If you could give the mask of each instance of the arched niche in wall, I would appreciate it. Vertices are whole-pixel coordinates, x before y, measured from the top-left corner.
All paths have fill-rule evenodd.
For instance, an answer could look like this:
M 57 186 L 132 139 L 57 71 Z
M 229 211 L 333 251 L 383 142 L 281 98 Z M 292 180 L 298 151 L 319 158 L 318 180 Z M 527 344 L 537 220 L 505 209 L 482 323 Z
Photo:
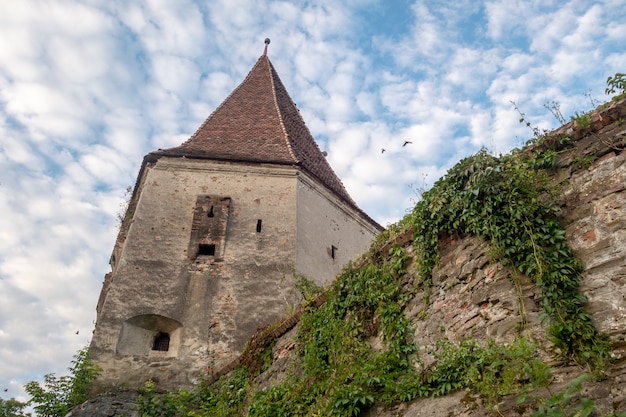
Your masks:
M 116 352 L 123 355 L 166 357 L 177 357 L 181 340 L 182 324 L 176 320 L 163 316 L 155 314 L 143 314 L 127 319 L 122 325 L 117 345 Z

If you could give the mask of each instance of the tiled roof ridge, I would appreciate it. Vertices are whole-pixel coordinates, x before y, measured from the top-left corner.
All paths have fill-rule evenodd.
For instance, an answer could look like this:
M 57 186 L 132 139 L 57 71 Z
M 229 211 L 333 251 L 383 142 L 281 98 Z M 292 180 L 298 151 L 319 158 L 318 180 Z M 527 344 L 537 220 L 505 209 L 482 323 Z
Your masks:
M 284 86 L 270 60 L 267 57 L 272 83 L 272 91 L 276 101 L 280 120 L 286 134 L 287 144 L 291 153 L 304 170 L 312 175 L 352 206 L 359 208 L 345 188 L 343 184 L 326 159 L 292 99 Z M 284 98 L 280 98 L 277 93 L 284 93 Z M 291 123 L 285 118 L 292 117 Z M 307 143 L 297 143 L 298 139 Z M 292 130 L 301 128 L 301 132 Z M 307 149 L 309 146 L 314 149 Z
M 259 62 L 263 57 L 267 60 L 270 70 L 270 80 L 272 87 L 271 89 L 274 102 L 275 109 L 278 115 L 281 127 L 284 134 L 284 139 L 290 154 L 294 159 L 295 161 L 299 162 L 299 161 L 293 150 L 289 136 L 285 126 L 284 119 L 279 107 L 278 98 L 276 92 L 276 84 L 274 80 L 273 74 L 275 70 L 268 57 L 264 54 L 259 58 Z

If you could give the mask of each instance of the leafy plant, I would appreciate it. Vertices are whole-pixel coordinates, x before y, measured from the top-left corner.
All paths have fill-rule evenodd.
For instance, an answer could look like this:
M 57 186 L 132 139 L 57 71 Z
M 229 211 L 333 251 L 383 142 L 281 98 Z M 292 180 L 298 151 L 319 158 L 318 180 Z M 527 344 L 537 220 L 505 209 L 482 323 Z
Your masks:
M 626 94 L 626 74 L 622 73 L 617 73 L 613 76 L 609 76 L 607 79 L 607 87 L 604 92 L 608 95 L 617 93 L 620 96 Z
M 34 409 L 39 417 L 63 417 L 74 407 L 87 400 L 91 384 L 99 373 L 99 369 L 90 358 L 88 347 L 83 347 L 74 357 L 69 368 L 70 375 L 57 377 L 55 374 L 45 374 L 43 384 L 36 381 L 29 382 L 25 387 L 26 391 L 31 397 L 27 405 L 32 405 Z
M 226 417 L 242 415 L 244 402 L 249 392 L 248 370 L 244 367 L 240 367 L 228 376 L 221 379 L 212 384 L 201 384 L 189 390 L 182 389 L 172 392 L 158 392 L 153 381 L 148 381 L 143 388 L 139 390 L 138 401 L 138 411 L 141 417 L 172 417 L 176 416 L 197 417 L 204 416 L 208 417 L 217 416 Z
M 560 103 L 556 102 L 557 101 L 553 101 L 549 104 L 544 102 L 544 108 L 548 109 L 557 120 L 560 124 L 566 124 L 567 122 L 560 109 Z
M 582 129 L 589 128 L 591 125 L 592 121 L 591 116 L 587 113 L 580 113 L 577 111 L 574 116 L 571 116 L 571 120 L 575 121 L 577 126 Z
M 591 415 L 599 415 L 594 401 L 586 397 L 582 397 L 582 383 L 589 379 L 589 374 L 582 374 L 572 381 L 565 387 L 561 390 L 554 392 L 551 390 L 549 385 L 544 386 L 549 392 L 549 397 L 545 398 L 534 395 L 522 395 L 518 397 L 517 402 L 520 405 L 530 399 L 534 400 L 537 408 L 531 415 L 531 417 L 587 417 Z M 611 413 L 608 417 L 626 417 L 626 413 L 621 413 L 617 415 Z
M 117 229 L 119 231 L 124 223 L 132 213 L 129 212 L 129 208 L 132 197 L 133 189 L 129 184 L 124 192 L 123 200 L 124 201 L 120 202 L 118 210 L 116 214 Z
M 549 132 L 545 130 L 540 129 L 532 124 L 526 117 L 525 113 L 521 111 L 515 102 L 511 101 L 510 102 L 514 107 L 514 108 L 518 113 L 520 117 L 519 122 L 523 124 L 532 130 L 534 138 L 540 138 Z M 546 103 L 544 106 L 545 107 L 552 111 L 554 116 L 558 119 L 562 117 L 557 103 L 553 101 L 553 107 L 549 107 Z M 558 111 L 555 114 L 554 110 Z
M 8 400 L 4 400 L 0 398 L 0 417 L 30 417 L 30 413 L 25 414 L 24 410 L 27 405 L 26 403 L 23 403 L 12 398 Z
M 536 346 L 524 338 L 518 338 L 512 344 L 498 346 L 491 340 L 484 346 L 468 338 L 455 345 L 446 338 L 438 341 L 434 354 L 435 362 L 423 372 L 419 380 L 411 382 L 403 388 L 420 396 L 438 396 L 445 395 L 454 390 L 467 389 L 480 394 L 487 400 L 488 405 L 493 407 L 503 395 L 519 393 L 530 387 L 542 386 L 551 379 L 550 369 L 537 355 Z
M 172 393 L 164 393 L 162 394 L 157 392 L 155 383 L 151 380 L 150 380 L 145 383 L 143 388 L 139 390 L 138 401 L 138 409 L 142 417 L 146 416 L 155 417 L 175 417 L 177 410 L 177 405 L 176 394 Z M 178 392 L 179 396 L 183 392 L 182 390 Z
M 589 154 L 585 154 L 585 155 L 578 157 L 574 158 L 572 161 L 573 165 L 578 166 L 584 169 L 584 168 L 588 168 L 597 158 L 595 155 Z
M 497 158 L 482 151 L 472 157 L 465 159 L 455 166 L 426 193 L 413 211 L 411 221 L 415 231 L 415 246 L 420 254 L 419 273 L 427 283 L 437 259 L 437 246 L 441 235 L 471 234 L 489 241 L 503 264 L 516 268 L 531 279 L 541 288 L 542 306 L 550 325 L 549 333 L 557 351 L 562 356 L 586 363 L 593 359 L 601 362 L 607 355 L 608 347 L 593 325 L 591 316 L 582 309 L 585 298 L 577 291 L 582 265 L 574 256 L 565 239 L 565 233 L 556 216 L 560 208 L 547 197 L 556 191 L 550 189 L 545 173 L 535 169 L 539 151 L 520 151 Z
M 323 291 L 322 287 L 318 285 L 312 280 L 304 275 L 300 274 L 294 272 L 293 275 L 295 283 L 295 288 L 300 294 L 305 302 L 310 301 L 317 297 Z

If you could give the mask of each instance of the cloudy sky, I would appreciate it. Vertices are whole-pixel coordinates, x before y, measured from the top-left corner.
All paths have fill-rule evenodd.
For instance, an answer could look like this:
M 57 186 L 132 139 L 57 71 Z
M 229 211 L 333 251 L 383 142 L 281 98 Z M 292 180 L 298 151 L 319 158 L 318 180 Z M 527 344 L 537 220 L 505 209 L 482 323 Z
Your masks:
M 193 0 L 0 0 L 0 397 L 23 396 L 22 384 L 51 372 L 64 373 L 74 353 L 89 342 L 95 316 L 95 307 L 116 234 L 116 220 L 128 186 L 133 186 L 143 155 L 153 150 L 175 146 L 186 140 L 221 101 L 240 83 L 262 53 L 266 36 L 271 39 L 268 55 L 318 143 L 356 202 L 383 226 L 400 219 L 427 187 L 458 161 L 484 147 L 495 153 L 506 153 L 533 135 L 529 128 L 520 124 L 513 101 L 536 127 L 551 128 L 560 125 L 547 107 L 557 105 L 565 119 L 605 101 L 606 77 L 626 70 L 626 0 L 587 1 L 581 0 L 349 0 L 345 1 Z

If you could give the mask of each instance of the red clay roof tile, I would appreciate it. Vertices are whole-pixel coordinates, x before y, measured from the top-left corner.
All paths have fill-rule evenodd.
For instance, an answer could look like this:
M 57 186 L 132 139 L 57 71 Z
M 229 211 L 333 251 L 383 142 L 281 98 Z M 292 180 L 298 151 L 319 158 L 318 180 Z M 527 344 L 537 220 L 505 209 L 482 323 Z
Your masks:
M 154 157 L 165 156 L 248 162 L 270 163 L 296 165 L 317 179 L 336 195 L 363 214 L 330 166 L 305 124 L 295 104 L 291 99 L 268 57 L 264 54 L 258 60 L 245 79 L 204 122 L 190 138 L 178 147 L 152 152 L 149 156 Z

